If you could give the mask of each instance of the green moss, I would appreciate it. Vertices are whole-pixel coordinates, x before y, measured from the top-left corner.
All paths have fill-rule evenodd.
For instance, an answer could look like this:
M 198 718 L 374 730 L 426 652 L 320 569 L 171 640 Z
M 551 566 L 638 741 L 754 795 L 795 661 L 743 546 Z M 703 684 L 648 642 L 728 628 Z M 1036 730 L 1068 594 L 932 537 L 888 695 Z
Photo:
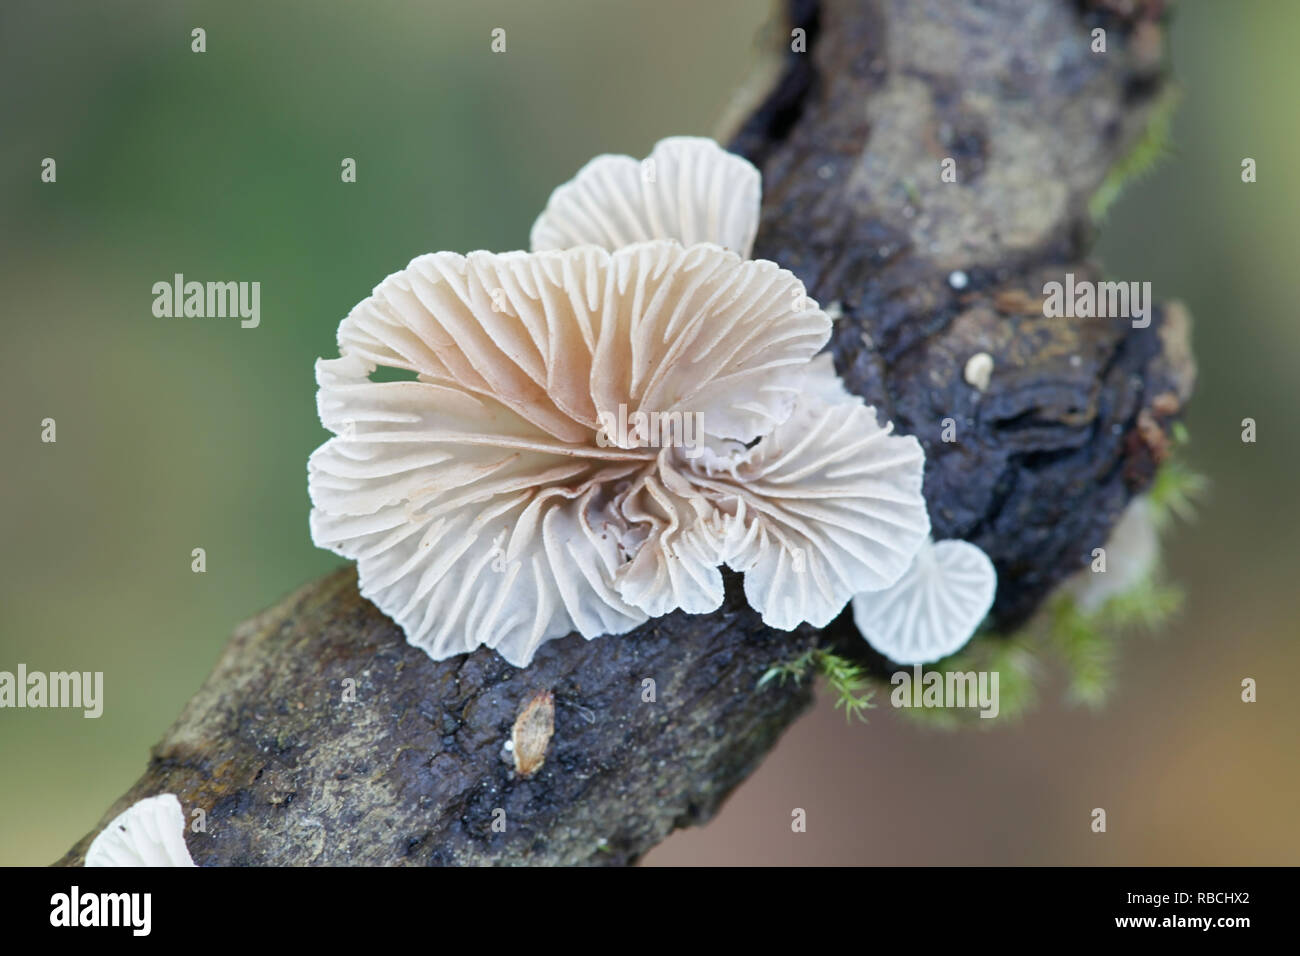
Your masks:
M 1096 627 L 1091 617 L 1080 610 L 1072 596 L 1065 595 L 1056 597 L 1049 609 L 1049 639 L 1067 673 L 1068 684 L 1067 695 L 1071 701 L 1098 708 L 1109 694 L 1113 681 L 1113 673 L 1116 650 L 1114 638 Z
M 931 727 L 950 729 L 976 726 L 986 730 L 1029 713 L 1037 702 L 1039 677 L 1050 662 L 1064 668 L 1069 701 L 1091 707 L 1103 705 L 1114 686 L 1119 641 L 1133 632 L 1154 632 L 1165 626 L 1182 608 L 1182 589 L 1164 581 L 1158 568 L 1127 591 L 1113 597 L 1093 612 L 1083 611 L 1069 592 L 1057 592 L 1027 626 L 1011 636 L 982 632 L 956 654 L 926 667 L 925 671 L 999 673 L 999 719 L 980 718 L 978 708 L 898 707 L 902 718 Z M 889 696 L 893 688 L 888 677 L 872 676 L 846 658 L 815 647 L 786 662 L 772 666 L 758 681 L 758 688 L 772 681 L 801 681 L 814 673 L 824 677 L 833 695 L 836 709 L 843 709 L 847 720 L 865 720 L 877 691 Z M 1175 453 L 1160 469 L 1147 496 L 1157 531 L 1163 531 L 1175 520 L 1194 520 L 1196 502 L 1206 491 L 1209 483 L 1182 460 L 1180 450 L 1188 441 L 1185 427 L 1174 427 Z
M 1040 662 L 1027 630 L 1010 637 L 989 633 L 978 635 L 958 653 L 926 667 L 925 671 L 954 672 L 985 672 L 998 674 L 998 718 L 981 718 L 977 708 L 937 708 L 907 707 L 896 709 L 900 716 L 916 724 L 946 730 L 975 727 L 989 729 L 1002 725 L 1003 721 L 1017 719 L 1032 709 L 1037 699 L 1037 678 Z
M 1175 518 L 1184 522 L 1194 521 L 1197 501 L 1205 496 L 1209 488 L 1208 479 L 1193 470 L 1175 454 L 1158 472 L 1149 493 L 1153 519 L 1158 530 L 1163 530 Z
M 866 711 L 874 706 L 872 699 L 874 692 L 862 667 L 826 649 L 814 648 L 803 653 L 793 660 L 775 665 L 768 669 L 758 681 L 759 688 L 774 680 L 782 684 L 788 679 L 800 682 L 814 671 L 825 679 L 834 697 L 836 710 L 843 710 L 847 721 L 851 722 L 855 719 L 866 723 Z
M 1064 666 L 1069 680 L 1067 696 L 1073 702 L 1096 708 L 1104 703 L 1114 685 L 1114 668 L 1119 640 L 1133 630 L 1153 632 L 1164 626 L 1182 608 L 1183 594 L 1180 588 L 1162 582 L 1158 573 L 1153 573 L 1127 591 L 1112 598 L 1093 613 L 1086 613 L 1078 607 L 1072 595 L 1059 595 L 1050 603 L 1048 639 Z
M 1151 171 L 1155 165 L 1171 152 L 1171 137 L 1172 121 L 1179 99 L 1176 89 L 1170 85 L 1161 93 L 1152 110 L 1143 134 L 1126 155 L 1112 166 L 1089 202 L 1089 213 L 1095 224 L 1102 221 L 1113 203 L 1130 183 Z

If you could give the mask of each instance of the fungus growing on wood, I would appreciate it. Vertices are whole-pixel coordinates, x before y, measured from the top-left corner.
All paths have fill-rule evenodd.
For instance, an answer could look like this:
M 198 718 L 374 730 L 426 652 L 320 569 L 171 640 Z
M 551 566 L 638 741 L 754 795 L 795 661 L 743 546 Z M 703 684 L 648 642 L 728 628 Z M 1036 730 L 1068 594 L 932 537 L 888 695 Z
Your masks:
M 811 362 L 829 338 L 830 321 L 790 271 L 721 247 L 724 240 L 748 252 L 757 219 L 757 172 L 707 141 L 674 139 L 655 151 L 653 191 L 622 174 L 633 168 L 606 156 L 558 192 L 533 232 L 536 246 L 599 239 L 616 249 L 589 244 L 527 252 L 424 255 L 380 284 L 339 326 L 339 358 L 317 362 L 318 406 L 323 424 L 336 434 L 308 462 L 313 541 L 358 561 L 360 590 L 436 660 L 489 645 L 515 666 L 527 666 L 542 642 L 577 631 L 587 638 L 620 633 L 676 609 L 705 614 L 723 602 L 722 564 L 745 572 L 746 596 L 771 626 L 826 625 L 857 591 L 885 588 L 904 573 L 930 528 L 921 491 L 923 456 L 916 439 L 897 437 L 837 381 L 828 361 Z M 371 381 L 379 366 L 413 375 L 414 381 Z
M 85 857 L 85 867 L 195 867 L 185 842 L 185 818 L 178 798 L 174 794 L 166 793 L 140 800 L 115 818 L 90 844 Z
M 852 601 L 855 624 L 871 646 L 898 664 L 921 664 L 933 662 L 956 652 L 967 643 L 989 611 L 996 593 L 997 579 L 991 560 L 976 546 L 963 540 L 947 540 L 934 543 L 927 540 L 902 578 L 888 589 L 856 595 Z
M 588 162 L 571 181 L 557 188 L 531 230 L 531 248 L 535 251 L 563 249 L 590 243 L 611 251 L 635 242 L 656 239 L 672 239 L 687 245 L 699 242 L 714 243 L 749 258 L 759 221 L 761 182 L 759 171 L 746 160 L 724 150 L 713 140 L 695 137 L 673 137 L 658 142 L 650 156 L 640 162 L 626 155 L 601 155 Z
M 1159 558 L 1159 538 L 1149 498 L 1144 495 L 1133 499 L 1126 508 L 1113 528 L 1104 547 L 1104 563 L 1099 564 L 1095 558 L 1090 566 L 1074 574 L 1061 587 L 1072 594 L 1079 609 L 1086 614 L 1095 613 L 1113 598 L 1130 591 L 1150 575 Z

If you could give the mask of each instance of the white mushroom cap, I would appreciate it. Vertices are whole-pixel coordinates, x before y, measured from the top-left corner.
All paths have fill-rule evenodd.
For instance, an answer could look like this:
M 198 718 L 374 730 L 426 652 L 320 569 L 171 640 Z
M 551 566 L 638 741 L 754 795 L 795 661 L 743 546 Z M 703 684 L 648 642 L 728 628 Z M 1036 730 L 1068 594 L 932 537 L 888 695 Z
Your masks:
M 1151 573 L 1159 557 L 1159 539 L 1148 497 L 1144 495 L 1133 499 L 1112 529 L 1105 546 L 1106 568 L 1105 572 L 1095 572 L 1088 567 L 1072 575 L 1063 587 L 1074 596 L 1078 608 L 1086 613 L 1094 613 L 1113 598 L 1129 591 Z
M 571 181 L 557 188 L 531 230 L 531 246 L 534 251 L 565 249 L 591 243 L 611 251 L 632 243 L 656 239 L 675 239 L 683 244 L 712 243 L 749 257 L 758 225 L 761 188 L 761 175 L 749 161 L 725 151 L 710 138 L 674 137 L 660 141 L 645 161 L 622 155 L 600 155 L 585 165 Z
M 339 331 L 340 358 L 318 362 L 318 406 L 323 424 L 337 435 L 314 453 L 308 467 L 313 541 L 358 561 L 361 590 L 405 629 L 409 640 L 438 660 L 487 643 L 518 667 L 528 664 L 540 642 L 577 630 L 587 637 L 628 631 L 647 617 L 673 609 L 710 610 L 721 604 L 720 559 L 690 527 L 708 508 L 674 469 L 659 466 L 665 450 L 626 439 L 603 448 L 597 437 L 603 416 L 640 412 L 698 414 L 705 437 L 751 442 L 788 417 L 809 360 L 829 337 L 829 321 L 792 275 L 769 262 L 744 261 L 717 246 L 640 243 L 611 253 L 589 246 L 563 252 L 422 256 L 384 282 L 344 320 Z M 376 365 L 415 372 L 417 381 L 374 383 L 368 379 Z
M 832 356 L 829 352 L 821 352 L 808 363 L 806 375 L 802 383 L 801 396 L 814 397 L 829 405 L 844 403 L 853 403 L 862 404 L 862 398 L 848 391 L 835 369 Z
M 760 178 L 753 166 L 707 139 L 675 138 L 659 142 L 648 161 L 602 155 L 556 191 L 532 230 L 533 253 L 424 255 L 384 281 L 339 326 L 339 358 L 317 363 L 320 420 L 335 434 L 308 462 L 313 541 L 357 561 L 361 592 L 402 626 L 409 641 L 439 660 L 487 644 L 516 666 L 528 665 L 541 642 L 576 631 L 588 638 L 626 632 L 653 615 L 714 610 L 723 602 L 721 563 L 745 572 L 746 595 L 770 626 L 825 625 L 859 591 L 888 587 L 905 572 L 930 528 L 921 491 L 923 455 L 916 439 L 895 437 L 837 378 L 829 356 L 813 357 L 829 338 L 830 322 L 793 275 L 768 261 L 747 261 L 759 220 Z M 696 443 L 688 449 L 608 424 L 643 416 L 698 416 Z M 377 365 L 413 373 L 416 381 L 377 383 L 369 380 Z
M 711 462 L 713 474 L 695 482 L 727 507 L 731 520 L 723 550 L 729 567 L 745 573 L 745 594 L 767 625 L 788 630 L 805 621 L 821 628 L 829 623 L 856 592 L 889 587 L 902 576 L 927 538 L 930 523 L 921 491 L 925 456 L 916 438 L 892 435 L 892 425 L 879 426 L 875 413 L 857 397 L 831 404 L 815 393 L 801 397 L 791 417 L 751 449 L 743 451 L 724 471 Z
M 964 540 L 948 540 L 935 543 L 926 541 L 903 577 L 890 588 L 859 594 L 853 597 L 853 614 L 856 625 L 871 647 L 898 664 L 921 664 L 933 662 L 956 652 L 967 643 L 992 606 L 997 582 L 994 565 L 980 548 Z
M 116 817 L 91 843 L 85 857 L 85 867 L 195 867 L 185 842 L 185 818 L 178 798 L 173 794 L 162 794 L 141 800 Z

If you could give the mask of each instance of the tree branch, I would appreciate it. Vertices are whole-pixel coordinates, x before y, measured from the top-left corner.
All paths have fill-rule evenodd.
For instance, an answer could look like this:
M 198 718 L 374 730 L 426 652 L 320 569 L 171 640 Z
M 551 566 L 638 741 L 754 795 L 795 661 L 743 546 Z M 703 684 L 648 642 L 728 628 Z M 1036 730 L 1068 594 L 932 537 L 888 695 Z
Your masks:
M 764 173 L 764 207 L 757 254 L 795 270 L 822 304 L 839 309 L 832 351 L 847 384 L 927 448 L 926 491 L 936 538 L 967 537 L 991 554 L 1000 576 L 995 622 L 1014 627 L 1102 541 L 1127 500 L 1147 486 L 1164 454 L 1167 428 L 1190 396 L 1193 374 L 1184 312 L 1160 307 L 1145 330 L 1117 320 L 1045 319 L 1039 297 L 1045 280 L 1098 275 L 1083 258 L 1092 230 L 1087 207 L 1108 171 L 1138 140 L 1160 93 L 1158 3 L 1140 4 L 1126 21 L 1097 4 L 1011 0 L 980 4 L 795 0 L 790 20 L 807 33 L 807 53 L 789 53 L 783 77 L 734 142 Z M 357 593 L 355 573 L 346 569 L 316 581 L 237 629 L 214 672 L 156 748 L 143 778 L 107 812 L 101 825 L 142 797 L 168 791 L 207 814 L 206 831 L 187 835 L 198 864 L 629 863 L 680 826 L 706 821 L 810 702 L 807 686 L 754 686 L 766 669 L 850 628 L 845 614 L 826 634 L 772 631 L 748 607 L 733 575 L 722 610 L 710 615 L 670 614 L 623 636 L 587 642 L 575 635 L 543 646 L 531 668 L 516 670 L 488 650 L 434 663 Z M 521 708 L 546 689 L 555 697 L 554 731 L 541 770 L 522 778 L 505 746 Z M 967 358 L 982 350 L 994 360 L 988 389 L 980 393 L 962 377 Z M 1108 53 L 1089 50 L 1091 27 L 1106 28 Z M 80 865 L 92 832 L 59 862 Z M 940 182 L 940 161 L 956 160 L 957 183 Z M 957 442 L 941 441 L 944 419 L 954 420 Z

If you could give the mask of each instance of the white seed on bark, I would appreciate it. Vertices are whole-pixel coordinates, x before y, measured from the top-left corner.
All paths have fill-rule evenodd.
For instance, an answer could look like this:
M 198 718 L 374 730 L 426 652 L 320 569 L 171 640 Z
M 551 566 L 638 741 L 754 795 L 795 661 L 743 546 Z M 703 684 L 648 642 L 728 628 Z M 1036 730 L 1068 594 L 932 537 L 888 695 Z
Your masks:
M 994 365 L 992 357 L 986 352 L 979 352 L 969 358 L 964 369 L 964 378 L 967 383 L 981 392 L 986 391 L 989 385 Z

